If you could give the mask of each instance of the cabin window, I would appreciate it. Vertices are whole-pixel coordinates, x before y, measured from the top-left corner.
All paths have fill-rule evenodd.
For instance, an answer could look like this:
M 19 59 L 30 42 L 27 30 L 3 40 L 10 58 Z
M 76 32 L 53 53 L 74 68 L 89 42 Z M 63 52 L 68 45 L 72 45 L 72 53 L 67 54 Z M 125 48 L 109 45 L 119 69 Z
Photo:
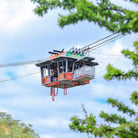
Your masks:
M 68 61 L 68 72 L 72 72 L 73 66 L 73 62 L 72 61 Z
M 54 76 L 54 70 L 52 69 L 50 69 L 50 76 Z
M 75 70 L 83 67 L 84 65 L 84 63 L 80 62 L 81 63 L 76 63 L 75 66 Z
M 58 67 L 57 63 L 52 63 L 50 66 L 50 70 L 49 73 L 50 71 L 50 76 L 57 77 L 58 75 Z
M 58 70 L 59 68 L 59 73 L 63 73 L 63 62 L 59 62 L 59 67 Z
M 42 69 L 42 78 L 46 78 L 44 77 L 48 76 L 48 66 L 46 65 L 47 66 L 43 66 Z
M 79 68 L 78 64 L 75 64 L 75 70 Z
M 59 73 L 64 73 L 66 68 L 66 62 L 64 61 L 60 61 L 59 63 L 59 67 L 58 70 L 59 68 Z
M 63 68 L 63 72 L 66 72 L 66 61 L 64 61 L 62 62 L 63 66 L 62 64 Z

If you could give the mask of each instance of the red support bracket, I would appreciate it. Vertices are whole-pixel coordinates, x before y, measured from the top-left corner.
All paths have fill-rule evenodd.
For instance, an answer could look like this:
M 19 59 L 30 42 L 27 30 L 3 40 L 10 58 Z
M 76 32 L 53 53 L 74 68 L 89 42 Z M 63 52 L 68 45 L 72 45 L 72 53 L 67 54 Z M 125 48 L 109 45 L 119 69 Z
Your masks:
M 58 82 L 53 82 L 44 86 L 49 87 L 51 87 L 55 85 L 55 86 L 59 86 L 60 84 L 59 80 Z
M 55 96 L 59 95 L 58 94 L 58 89 L 57 87 L 57 91 L 55 95 L 55 87 L 51 87 L 50 96 L 52 96 L 52 101 L 56 100 L 55 99 Z

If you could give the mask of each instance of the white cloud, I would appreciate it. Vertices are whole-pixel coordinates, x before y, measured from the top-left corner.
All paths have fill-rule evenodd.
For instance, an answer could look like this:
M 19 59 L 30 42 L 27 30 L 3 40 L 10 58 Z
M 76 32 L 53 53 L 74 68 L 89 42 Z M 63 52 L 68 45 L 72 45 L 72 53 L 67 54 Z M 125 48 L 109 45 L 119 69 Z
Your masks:
M 1 18 L 0 22 L 0 26 L 1 30 L 3 29 L 9 31 L 9 30 L 13 30 L 17 29 L 21 27 L 28 22 L 36 18 L 35 17 L 35 16 L 32 10 L 34 9 L 34 5 L 31 1 L 25 0 L 16 0 L 12 1 L 2 0 L 0 2 L 0 18 Z
M 130 10 L 135 10 L 136 12 L 137 6 L 136 8 L 136 4 L 132 3 L 134 2 L 126 1 L 114 0 L 110 0 L 117 5 L 122 7 L 125 8 L 129 9 Z
M 48 134 L 43 134 L 45 135 L 41 135 L 41 138 L 56 138 L 52 135 Z
M 8 111 L 0 107 L 0 112 L 6 112 Z
M 92 98 L 95 99 L 105 99 L 109 98 L 109 97 L 118 99 L 122 101 L 125 99 L 126 100 L 128 100 L 132 91 L 132 87 L 128 85 L 127 89 L 124 84 L 125 83 L 118 82 L 112 81 L 114 82 L 106 82 L 106 81 L 103 83 L 104 82 L 100 83 L 96 83 L 92 86 L 91 95 L 92 93 Z M 134 83 L 134 87 L 136 84 L 137 83 Z M 125 82 L 128 83 L 130 82 Z
M 56 115 L 52 115 L 52 117 L 40 118 L 33 119 L 32 123 L 36 125 L 37 126 L 41 125 L 41 127 L 49 128 L 56 129 L 60 129 L 67 130 L 68 128 L 68 124 L 69 126 L 70 121 L 66 120 L 65 118 L 61 117 L 58 116 L 58 118 Z
M 87 135 L 83 133 L 78 133 L 71 131 L 70 131 L 67 133 L 60 132 L 59 134 L 54 133 L 52 134 L 45 134 L 39 136 L 42 138 L 79 138 L 77 137 L 82 138 L 87 138 Z
M 113 46 L 110 51 L 112 54 L 117 54 L 115 55 L 119 54 L 118 55 L 120 54 L 121 56 L 121 52 L 123 49 L 124 48 L 120 41 L 116 41 L 114 45 Z
M 53 134 L 43 134 L 43 135 L 40 135 L 41 138 L 59 138 L 60 137 L 60 138 L 77 138 L 78 136 L 79 138 L 83 138 L 87 136 L 85 134 L 81 134 L 81 135 L 79 133 L 75 133 L 75 132 L 74 133 L 68 132 L 68 133 L 61 133 L 57 135 L 57 134 L 53 133 Z M 82 136 L 81 136 L 82 135 Z

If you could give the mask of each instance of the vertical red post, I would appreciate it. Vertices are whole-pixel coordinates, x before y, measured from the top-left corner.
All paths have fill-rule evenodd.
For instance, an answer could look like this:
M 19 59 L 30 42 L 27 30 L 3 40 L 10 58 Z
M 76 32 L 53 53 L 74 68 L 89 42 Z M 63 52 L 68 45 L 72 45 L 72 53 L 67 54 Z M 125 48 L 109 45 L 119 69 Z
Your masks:
M 57 87 L 57 91 L 55 95 L 55 87 L 51 87 L 50 96 L 52 96 L 52 101 L 56 100 L 55 99 L 54 97 L 58 95 L 58 89 Z

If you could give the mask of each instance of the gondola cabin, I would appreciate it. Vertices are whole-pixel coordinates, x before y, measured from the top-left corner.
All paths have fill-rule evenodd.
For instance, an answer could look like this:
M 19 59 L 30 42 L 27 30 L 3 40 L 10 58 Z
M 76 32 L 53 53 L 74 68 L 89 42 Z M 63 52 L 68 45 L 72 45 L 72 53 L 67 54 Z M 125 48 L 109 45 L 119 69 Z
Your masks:
M 50 87 L 51 89 L 50 95 L 52 96 L 52 100 L 54 101 L 54 95 L 55 97 L 58 93 L 58 88 L 64 89 L 64 93 L 66 96 L 67 92 L 67 88 L 72 88 L 78 86 L 85 85 L 90 83 L 90 80 L 95 78 L 95 68 L 94 66 L 98 65 L 98 63 L 92 61 L 96 58 L 92 57 L 83 55 L 85 54 L 77 51 L 76 52 L 72 51 L 63 51 L 65 50 L 60 51 L 54 50 L 53 52 L 49 52 L 51 55 L 48 60 L 44 61 L 40 63 L 36 64 L 36 66 L 40 67 L 41 71 L 41 81 L 43 86 Z M 57 88 L 57 90 L 55 93 L 55 88 Z

